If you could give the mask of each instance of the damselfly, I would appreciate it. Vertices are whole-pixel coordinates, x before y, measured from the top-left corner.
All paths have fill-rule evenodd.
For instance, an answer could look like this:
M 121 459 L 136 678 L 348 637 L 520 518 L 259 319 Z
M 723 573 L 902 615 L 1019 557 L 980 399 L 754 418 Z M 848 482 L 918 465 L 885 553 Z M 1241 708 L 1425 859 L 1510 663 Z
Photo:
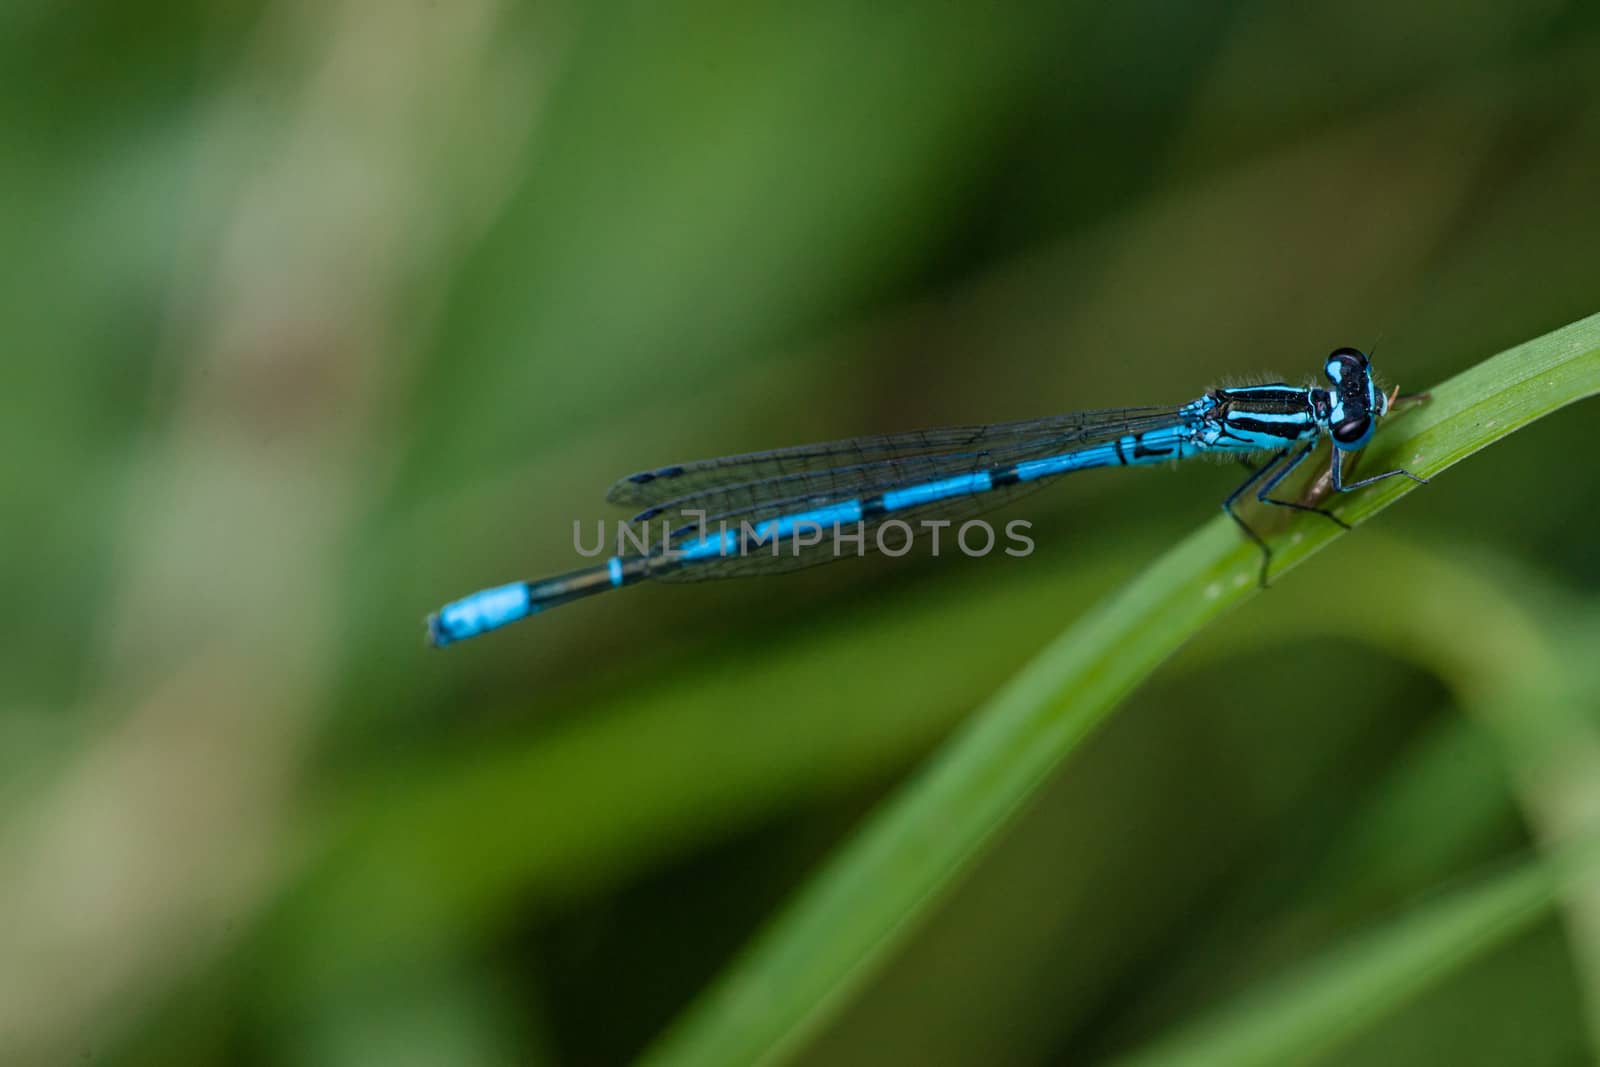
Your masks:
M 1234 506 L 1250 490 L 1261 503 L 1320 514 L 1343 527 L 1345 521 L 1316 503 L 1279 499 L 1271 494 L 1312 452 L 1324 433 L 1331 439 L 1331 489 L 1345 493 L 1394 476 L 1427 481 L 1400 468 L 1346 483 L 1342 471 L 1344 454 L 1364 448 L 1395 399 L 1375 385 L 1367 355 L 1350 347 L 1331 352 L 1323 368 L 1331 387 L 1296 388 L 1282 383 L 1215 389 L 1182 406 L 1096 410 L 1012 423 L 938 429 L 852 439 L 686 463 L 636 473 L 617 482 L 607 494 L 610 502 L 641 508 L 630 522 L 645 526 L 662 516 L 694 516 L 694 521 L 666 528 L 661 543 L 556 577 L 489 588 L 447 605 L 427 619 L 428 640 L 436 647 L 458 642 L 564 603 L 648 579 L 681 581 L 772 573 L 829 561 L 842 554 L 817 532 L 851 526 L 857 535 L 888 522 L 964 518 L 999 506 L 1064 474 L 1089 468 L 1156 464 L 1209 454 L 1268 457 L 1224 500 L 1223 509 L 1262 553 L 1260 581 L 1265 586 L 1273 551 Z

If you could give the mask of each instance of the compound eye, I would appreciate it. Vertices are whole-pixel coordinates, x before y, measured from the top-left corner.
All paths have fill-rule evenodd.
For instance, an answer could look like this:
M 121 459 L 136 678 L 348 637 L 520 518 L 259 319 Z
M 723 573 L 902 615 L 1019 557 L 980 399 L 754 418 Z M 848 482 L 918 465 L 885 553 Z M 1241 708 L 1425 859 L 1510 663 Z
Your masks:
M 1337 444 L 1347 448 L 1356 447 L 1364 443 L 1371 433 L 1373 426 L 1372 417 L 1364 416 L 1348 419 L 1332 429 L 1332 437 Z
M 1359 374 L 1365 372 L 1369 366 L 1368 357 L 1359 350 L 1347 347 L 1338 349 L 1331 353 L 1326 362 L 1325 372 L 1329 380 L 1336 385 L 1340 384 L 1345 377 L 1352 373 Z

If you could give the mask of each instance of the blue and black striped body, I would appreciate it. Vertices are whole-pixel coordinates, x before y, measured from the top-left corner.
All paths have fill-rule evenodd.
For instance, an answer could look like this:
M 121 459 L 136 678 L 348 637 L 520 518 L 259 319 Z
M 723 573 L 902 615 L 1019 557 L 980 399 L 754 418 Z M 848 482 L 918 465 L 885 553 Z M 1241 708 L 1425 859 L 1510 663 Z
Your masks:
M 647 579 L 685 580 L 774 572 L 831 558 L 815 551 L 822 531 L 863 530 L 897 519 L 961 516 L 987 510 L 1061 475 L 1092 468 L 1168 463 L 1204 454 L 1272 455 L 1223 505 L 1264 554 L 1262 579 L 1271 550 L 1231 507 L 1240 494 L 1261 482 L 1258 500 L 1335 516 L 1321 509 L 1272 499 L 1268 494 L 1310 453 L 1325 432 L 1334 441 L 1333 485 L 1343 492 L 1377 479 L 1342 485 L 1340 455 L 1365 446 L 1389 400 L 1374 384 L 1366 355 L 1341 348 L 1324 365 L 1331 388 L 1296 388 L 1283 383 L 1214 390 L 1178 408 L 1117 409 L 992 426 L 953 428 L 829 443 L 658 468 L 624 478 L 608 494 L 613 502 L 646 505 L 632 520 L 644 527 L 659 517 L 693 515 L 696 521 L 670 528 L 657 546 L 556 577 L 487 589 L 446 606 L 427 619 L 429 641 L 442 647 L 564 603 Z

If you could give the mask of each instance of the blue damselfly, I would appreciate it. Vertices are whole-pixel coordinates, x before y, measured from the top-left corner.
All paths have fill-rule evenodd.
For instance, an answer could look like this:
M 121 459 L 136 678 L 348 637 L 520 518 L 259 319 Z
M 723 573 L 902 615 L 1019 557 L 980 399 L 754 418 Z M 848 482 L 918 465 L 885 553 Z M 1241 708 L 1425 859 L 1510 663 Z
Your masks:
M 1393 476 L 1426 481 L 1401 468 L 1346 483 L 1342 471 L 1344 454 L 1364 448 L 1396 397 L 1377 388 L 1366 353 L 1345 347 L 1330 354 L 1323 367 L 1330 387 L 1294 387 L 1281 383 L 1214 389 L 1187 404 L 1088 411 L 1012 423 L 937 429 L 851 439 L 679 464 L 636 473 L 617 482 L 607 495 L 610 502 L 640 508 L 630 522 L 646 526 L 660 517 L 694 517 L 694 521 L 667 527 L 659 545 L 614 555 L 600 564 L 547 579 L 499 586 L 448 604 L 427 619 L 428 640 L 437 647 L 464 640 L 557 605 L 648 579 L 682 581 L 780 572 L 839 558 L 836 544 L 810 534 L 851 525 L 860 533 L 893 521 L 965 518 L 999 506 L 1064 474 L 1089 468 L 1158 464 L 1209 454 L 1268 457 L 1224 500 L 1223 509 L 1262 553 L 1260 581 L 1265 586 L 1272 555 L 1268 542 L 1235 511 L 1236 502 L 1250 490 L 1264 504 L 1317 513 L 1344 527 L 1343 519 L 1316 503 L 1278 499 L 1270 494 L 1311 454 L 1325 433 L 1332 441 L 1331 490 L 1345 493 Z

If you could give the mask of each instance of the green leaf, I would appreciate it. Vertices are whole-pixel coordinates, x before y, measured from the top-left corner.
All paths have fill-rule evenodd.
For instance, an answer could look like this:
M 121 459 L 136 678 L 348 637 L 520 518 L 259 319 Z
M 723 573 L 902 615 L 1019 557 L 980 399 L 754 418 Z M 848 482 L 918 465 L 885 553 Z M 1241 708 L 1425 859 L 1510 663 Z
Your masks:
M 796 1048 L 832 1015 L 928 912 L 1047 778 L 1138 684 L 1207 623 L 1257 593 L 1258 555 L 1225 516 L 1218 516 L 1060 635 L 1040 656 L 991 699 L 799 894 L 798 898 L 646 1057 L 650 1063 L 710 1065 L 777 1061 Z M 1577 400 L 1600 393 L 1600 314 L 1500 354 L 1432 389 L 1428 403 L 1393 415 L 1362 460 L 1366 472 L 1402 467 L 1429 478 L 1528 423 Z M 1297 515 L 1273 539 L 1275 577 L 1296 566 L 1344 532 L 1318 516 Z M 1345 521 L 1357 525 L 1419 487 L 1405 478 L 1391 478 L 1334 504 Z

